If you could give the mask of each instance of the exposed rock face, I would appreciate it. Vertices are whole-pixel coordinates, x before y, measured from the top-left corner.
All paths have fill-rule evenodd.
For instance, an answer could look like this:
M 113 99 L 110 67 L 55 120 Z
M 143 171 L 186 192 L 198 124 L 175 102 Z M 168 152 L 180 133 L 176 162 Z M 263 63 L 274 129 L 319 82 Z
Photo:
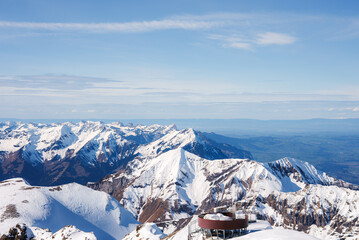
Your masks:
M 8 204 L 6 207 L 5 211 L 3 213 L 0 218 L 0 222 L 2 222 L 7 219 L 11 218 L 15 218 L 19 217 L 19 213 L 17 212 L 16 205 L 12 204 Z
M 95 189 L 105 191 L 111 194 L 142 222 L 157 222 L 159 226 L 164 227 L 164 233 L 169 234 L 181 227 L 179 223 L 188 220 L 194 214 L 209 210 L 214 207 L 225 205 L 230 206 L 234 204 L 256 211 L 258 219 L 267 219 L 271 224 L 306 232 L 322 237 L 321 233 L 336 237 L 357 234 L 358 219 L 355 215 L 359 213 L 359 192 L 357 186 L 335 179 L 317 170 L 311 165 L 305 162 L 287 158 L 267 164 L 263 164 L 247 159 L 206 160 L 182 149 L 176 149 L 153 158 L 138 158 L 130 162 L 124 171 L 110 175 L 99 182 L 88 185 Z
M 85 184 L 89 181 L 96 181 L 117 169 L 123 169 L 129 161 L 133 160 L 137 156 L 157 156 L 172 149 L 183 147 L 187 150 L 201 156 L 211 159 L 234 157 L 251 157 L 251 153 L 223 144 L 219 144 L 205 138 L 202 134 L 191 129 L 177 130 L 174 125 L 166 126 L 155 125 L 151 126 L 124 126 L 120 123 L 105 124 L 98 122 L 80 122 L 78 123 L 44 124 L 0 123 L 0 180 L 15 177 L 24 177 L 30 184 L 41 185 L 55 185 L 73 182 Z
M 270 219 L 272 224 L 274 225 L 311 233 L 315 231 L 313 226 L 330 229 L 328 233 L 334 237 L 344 238 L 354 236 L 359 234 L 359 223 L 357 213 L 359 209 L 359 192 L 335 186 L 327 186 L 310 185 L 294 193 L 275 193 L 271 194 L 257 203 L 261 206 L 262 212 L 266 217 Z M 265 212 L 266 207 L 273 209 L 273 213 Z
M 0 238 L 0 240 L 23 240 L 34 239 L 31 230 L 28 229 L 26 225 L 22 224 L 17 224 L 16 226 L 9 229 L 9 233 L 7 234 L 3 234 Z

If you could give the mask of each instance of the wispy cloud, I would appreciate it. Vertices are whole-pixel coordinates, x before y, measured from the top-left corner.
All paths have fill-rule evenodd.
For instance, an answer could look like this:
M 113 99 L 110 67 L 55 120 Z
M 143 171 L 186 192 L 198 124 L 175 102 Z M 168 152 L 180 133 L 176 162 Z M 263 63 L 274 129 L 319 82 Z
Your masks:
M 54 32 L 68 31 L 100 33 L 108 33 L 115 32 L 126 33 L 147 32 L 163 30 L 179 29 L 186 30 L 202 30 L 215 29 L 222 30 L 222 28 L 240 30 L 246 33 L 257 31 L 258 35 L 253 38 L 257 44 L 267 45 L 272 44 L 278 44 L 280 45 L 294 43 L 297 39 L 285 33 L 277 33 L 276 31 L 286 31 L 300 27 L 311 28 L 320 30 L 315 33 L 327 35 L 321 37 L 328 39 L 357 38 L 359 35 L 359 17 L 341 17 L 330 15 L 316 15 L 285 13 L 260 13 L 220 12 L 200 15 L 180 15 L 170 16 L 163 19 L 150 19 L 146 21 L 116 22 L 89 23 L 85 22 L 81 23 L 77 22 L 72 23 L 60 22 L 30 22 L 0 21 L 0 28 L 43 30 Z M 246 44 L 236 42 L 232 47 L 246 48 Z M 27 35 L 30 33 L 21 33 Z M 274 33 L 272 29 L 276 29 Z
M 314 111 L 318 116 L 335 117 L 339 116 L 350 117 L 358 117 L 359 109 L 358 101 L 349 101 L 352 97 L 347 95 L 337 94 L 322 94 L 314 92 L 270 92 L 259 92 L 258 88 L 250 92 L 241 92 L 239 85 L 223 86 L 223 82 L 209 82 L 199 87 L 193 87 L 190 91 L 186 90 L 187 86 L 182 84 L 176 85 L 171 82 L 154 84 L 152 88 L 147 88 L 145 83 L 137 83 L 131 88 L 126 89 L 117 87 L 128 82 L 119 83 L 105 78 L 94 78 L 83 76 L 74 76 L 40 75 L 38 76 L 23 76 L 19 77 L 13 76 L 0 76 L 1 80 L 9 79 L 8 86 L 3 86 L 7 81 L 0 82 L 0 112 L 11 113 L 15 116 L 28 118 L 31 116 L 44 117 L 52 114 L 58 116 L 85 116 L 114 117 L 135 116 L 147 118 L 151 116 L 172 117 L 186 116 L 201 117 L 205 116 L 210 117 L 218 116 L 223 117 L 240 117 L 247 116 L 248 112 L 252 112 L 252 117 L 262 117 L 261 113 L 266 113 L 268 117 L 275 117 L 287 116 L 291 110 L 294 118 L 300 116 L 310 116 Z M 71 80 L 77 82 L 64 87 L 60 86 Z M 15 84 L 10 83 L 12 79 L 17 79 Z M 80 89 L 81 83 L 88 86 Z M 56 80 L 60 82 L 52 86 Z M 100 82 L 105 82 L 105 88 Z M 50 76 L 50 83 L 46 80 Z M 23 81 L 27 84 L 22 85 Z M 275 112 L 275 116 L 271 114 Z
M 261 33 L 257 35 L 258 37 L 255 41 L 257 44 L 262 45 L 285 45 L 294 43 L 296 40 L 296 38 L 287 34 L 271 32 L 267 32 L 265 33 Z
M 84 89 L 95 88 L 97 83 L 119 83 L 120 81 L 113 80 L 105 78 L 100 78 L 83 76 L 61 75 L 57 75 L 50 74 L 46 75 L 42 75 L 12 76 L 0 76 L 0 85 L 3 87 L 28 88 L 39 89 L 46 89 L 69 90 L 79 90 Z
M 334 108 L 332 107 L 327 110 L 330 111 L 337 111 L 342 112 L 344 111 L 349 112 L 347 111 L 354 112 L 359 112 L 359 107 L 357 106 L 355 107 L 351 106 L 348 106 L 344 107 Z
M 233 48 L 242 49 L 251 50 L 252 48 L 251 44 L 250 43 L 242 42 L 231 42 L 228 44 L 224 46 L 227 46 Z
M 249 50 L 253 50 L 256 46 L 279 45 L 283 45 L 292 44 L 298 39 L 288 34 L 271 32 L 266 32 L 264 33 L 259 33 L 251 36 L 245 37 L 239 37 L 235 35 L 209 35 L 208 37 L 209 39 L 218 40 L 222 42 L 222 46 L 225 47 L 240 49 Z
M 252 102 L 275 101 L 337 101 L 341 100 L 346 101 L 353 100 L 357 101 L 359 98 L 351 93 L 333 92 L 328 93 L 315 91 L 311 92 L 261 92 L 257 89 L 243 92 L 242 85 L 223 86 L 222 82 L 213 82 L 207 83 L 204 87 L 201 82 L 192 82 L 192 87 L 189 91 L 187 84 L 175 84 L 176 81 L 162 82 L 164 81 L 155 82 L 151 81 L 151 86 L 149 89 L 147 81 L 139 82 L 118 81 L 105 78 L 101 78 L 82 76 L 58 75 L 49 75 L 7 76 L 0 76 L 0 95 L 27 98 L 46 97 L 61 102 L 101 102 L 108 103 L 126 101 L 141 103 L 148 102 L 149 100 L 161 102 L 208 102 L 216 100 L 222 102 Z M 349 111 L 358 112 L 359 110 L 358 105 L 347 106 Z
M 208 38 L 214 40 L 218 40 L 222 42 L 222 46 L 225 47 L 241 49 L 250 50 L 252 49 L 252 45 L 250 40 L 247 40 L 241 37 L 235 36 L 216 35 L 218 34 L 214 35 L 209 35 Z
M 221 26 L 225 23 L 222 21 L 212 21 L 190 20 L 185 20 L 166 19 L 162 20 L 145 21 L 131 22 L 122 22 L 102 23 L 56 23 L 34 22 L 18 22 L 0 21 L 0 27 L 5 28 L 39 29 L 40 30 L 63 31 L 77 31 L 75 30 L 94 32 L 143 32 L 161 30 L 177 29 L 192 30 L 203 29 L 207 29 L 215 27 Z

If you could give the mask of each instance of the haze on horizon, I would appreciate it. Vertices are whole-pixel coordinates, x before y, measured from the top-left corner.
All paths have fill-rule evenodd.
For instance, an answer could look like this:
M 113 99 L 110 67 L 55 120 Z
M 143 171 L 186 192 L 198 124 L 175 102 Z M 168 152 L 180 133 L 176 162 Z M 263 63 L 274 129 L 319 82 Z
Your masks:
M 354 0 L 342 1 L 337 0 L 301 1 L 258 0 L 250 1 L 183 1 L 174 2 L 162 1 L 105 1 L 91 2 L 83 0 L 71 1 L 2 0 L 0 4 L 0 118 L 41 119 L 157 119 L 190 118 L 227 119 L 241 118 L 263 119 L 359 118 L 359 2 Z

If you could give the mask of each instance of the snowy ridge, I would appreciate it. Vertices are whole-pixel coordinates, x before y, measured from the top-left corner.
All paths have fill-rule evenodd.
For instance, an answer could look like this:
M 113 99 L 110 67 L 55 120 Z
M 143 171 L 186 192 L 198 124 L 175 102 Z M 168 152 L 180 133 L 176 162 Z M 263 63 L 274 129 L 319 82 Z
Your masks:
M 162 136 L 175 129 L 175 125 L 165 126 L 158 125 L 146 126 L 139 125 L 135 126 L 124 126 L 120 123 L 104 124 L 100 122 L 96 122 L 86 121 L 88 122 L 70 123 L 37 124 L 11 123 L 4 124 L 0 133 L 0 151 L 15 152 L 22 148 L 26 150 L 36 150 L 41 153 L 41 158 L 37 161 L 49 161 L 55 158 L 55 156 L 65 157 L 66 152 L 70 151 L 72 156 L 76 154 L 80 151 L 87 145 L 96 144 L 97 147 L 93 153 L 106 152 L 105 143 L 113 140 L 119 145 L 123 144 L 139 135 L 144 137 L 138 141 L 146 141 L 145 138 L 150 139 L 156 136 Z M 35 159 L 25 159 L 30 161 Z
M 252 155 L 248 152 L 243 150 L 239 150 L 233 147 L 223 144 L 219 144 L 213 141 L 208 139 L 200 133 L 190 128 L 188 129 L 178 130 L 165 135 L 161 138 L 146 145 L 140 147 L 136 150 L 136 154 L 143 157 L 147 157 L 153 158 L 163 153 L 176 148 L 182 148 L 201 157 L 212 160 L 215 159 L 222 159 L 235 156 L 241 158 L 247 158 L 251 159 Z
M 36 237 L 36 239 L 41 239 L 48 240 L 46 239 L 59 240 L 67 239 L 72 240 L 97 240 L 96 236 L 91 232 L 84 232 L 80 230 L 74 226 L 70 225 L 64 227 L 57 231 L 57 232 L 53 233 L 45 229 L 42 229 L 37 227 L 33 227 L 32 230 L 32 236 Z
M 144 146 L 139 147 L 136 151 L 136 153 L 140 154 L 142 156 L 148 157 L 152 157 L 152 158 L 157 156 L 161 153 L 165 152 L 174 148 L 180 147 L 181 148 L 185 147 L 188 143 L 200 141 L 201 140 L 197 138 L 195 133 L 193 129 L 185 129 L 178 131 L 174 131 L 153 142 L 148 144 Z
M 318 170 L 312 165 L 310 163 L 287 157 L 282 159 L 272 162 L 264 164 L 264 166 L 279 178 L 283 182 L 291 182 L 295 183 L 298 187 L 296 190 L 295 188 L 292 190 L 296 191 L 302 188 L 307 184 L 334 185 L 359 190 L 358 186 L 349 183 L 329 176 L 324 172 Z
M 120 239 L 127 233 L 133 230 L 138 223 L 130 213 L 119 204 L 116 200 L 106 193 L 93 190 L 78 184 L 68 184 L 55 187 L 34 187 L 29 185 L 20 178 L 16 178 L 0 182 L 0 222 L 0 235 L 6 233 L 9 229 L 19 223 L 23 223 L 30 227 L 34 234 L 42 235 L 46 235 L 46 231 L 40 230 L 48 228 L 52 231 L 59 231 L 64 234 L 70 235 L 77 234 L 85 234 L 74 228 L 63 228 L 68 225 L 72 225 L 86 232 L 93 232 L 100 239 Z
M 158 125 L 147 126 L 137 125 L 130 125 L 124 126 L 118 122 L 106 124 L 99 122 L 88 122 L 69 123 L 71 122 L 47 124 L 1 123 L 0 134 L 0 180 L 15 177 L 21 177 L 27 179 L 31 184 L 40 185 L 55 185 L 73 182 L 85 184 L 89 181 L 97 181 L 114 170 L 123 167 L 137 156 L 145 158 L 158 156 L 167 151 L 177 148 L 183 148 L 190 152 L 209 159 L 236 157 L 251 158 L 251 153 L 223 144 L 219 144 L 205 138 L 202 134 L 191 129 L 177 130 L 175 125 L 164 126 Z

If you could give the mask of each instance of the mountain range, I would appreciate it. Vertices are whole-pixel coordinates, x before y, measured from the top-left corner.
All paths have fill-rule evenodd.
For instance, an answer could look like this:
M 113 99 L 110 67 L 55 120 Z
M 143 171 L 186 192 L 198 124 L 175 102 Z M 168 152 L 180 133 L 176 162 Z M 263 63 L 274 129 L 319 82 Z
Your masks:
M 180 146 L 189 151 L 209 159 L 218 159 L 231 157 L 244 158 L 252 158 L 250 153 L 225 144 L 220 144 L 206 138 L 203 134 L 192 129 L 177 130 L 175 125 L 164 126 L 158 125 L 147 126 L 137 125 L 129 125 L 125 126 L 119 122 L 107 124 L 87 121 L 75 123 L 56 123 L 50 124 L 12 122 L 0 123 L 0 180 L 15 177 L 24 177 L 30 184 L 41 185 L 54 185 L 74 182 L 85 184 L 90 181 L 97 181 L 106 175 L 118 169 L 122 169 L 126 164 L 137 156 L 148 153 L 152 156 Z M 149 147 L 154 147 L 150 152 Z

